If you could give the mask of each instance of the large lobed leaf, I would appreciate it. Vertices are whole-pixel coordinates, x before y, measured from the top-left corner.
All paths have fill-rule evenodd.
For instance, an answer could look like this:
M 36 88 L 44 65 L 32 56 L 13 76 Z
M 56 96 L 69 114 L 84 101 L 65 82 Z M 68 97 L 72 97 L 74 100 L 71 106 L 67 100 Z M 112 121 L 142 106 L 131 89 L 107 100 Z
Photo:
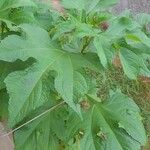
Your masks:
M 110 98 L 102 104 L 98 103 L 93 105 L 90 110 L 84 112 L 84 119 L 81 123 L 80 119 L 76 118 L 71 115 L 69 121 L 68 120 L 67 132 L 71 134 L 69 136 L 76 135 L 76 141 L 75 143 L 71 143 L 70 147 L 74 147 L 73 150 L 77 149 L 78 147 L 82 150 L 86 149 L 87 150 L 97 150 L 99 149 L 104 150 L 108 149 L 109 150 L 115 150 L 113 149 L 120 150 L 140 150 L 142 145 L 144 145 L 146 141 L 146 137 L 139 113 L 139 109 L 137 105 L 129 98 L 123 94 L 118 91 L 116 92 L 111 94 Z
M 46 80 L 48 80 L 49 71 L 52 70 L 56 71 L 55 88 L 63 99 L 79 114 L 80 114 L 79 106 L 75 104 L 73 98 L 74 76 L 74 72 L 80 68 L 87 67 L 91 67 L 98 70 L 100 69 L 100 65 L 90 62 L 88 55 L 81 56 L 81 55 L 66 52 L 60 49 L 53 48 L 53 47 L 48 34 L 46 31 L 38 27 L 33 26 L 29 25 L 24 25 L 20 26 L 26 34 L 22 37 L 14 35 L 8 37 L 3 40 L 0 46 L 0 59 L 4 61 L 14 62 L 19 59 L 24 61 L 31 57 L 37 61 L 34 65 L 27 69 L 23 71 L 17 71 L 12 73 L 7 77 L 5 81 L 9 95 L 10 95 L 9 108 L 10 115 L 9 123 L 13 126 L 17 122 L 21 120 L 26 114 L 26 113 L 35 108 L 41 105 L 48 100 L 47 94 L 50 83 Z M 96 56 L 94 60 L 96 63 Z M 90 58 L 92 60 L 92 54 Z M 81 60 L 80 62 L 76 60 Z
M 111 93 L 110 98 L 102 103 L 96 103 L 90 102 L 91 106 L 88 110 L 82 110 L 83 116 L 83 121 L 71 110 L 65 110 L 65 106 L 61 109 L 56 110 L 56 111 L 46 115 L 46 117 L 39 119 L 18 131 L 17 131 L 15 135 L 17 149 L 21 149 L 26 150 L 29 145 L 28 150 L 33 149 L 31 150 L 40 149 L 43 144 L 44 150 L 51 149 L 58 150 L 62 144 L 57 141 L 61 140 L 65 145 L 64 149 L 70 150 L 74 150 L 78 149 L 83 150 L 100 150 L 98 149 L 104 150 L 108 149 L 109 150 L 140 150 L 142 145 L 144 145 L 146 141 L 146 137 L 139 113 L 139 109 L 137 105 L 129 98 L 123 94 L 119 91 L 115 91 L 117 92 Z M 34 147 L 30 147 L 33 143 Z M 38 145 L 34 145 L 35 142 Z M 19 140 L 23 138 L 23 140 Z
M 58 132 L 60 126 L 60 133 L 62 132 L 63 128 L 63 117 L 62 119 L 57 117 L 59 111 L 60 113 L 62 112 L 58 110 L 56 113 L 49 113 L 44 115 L 46 116 L 42 117 L 41 117 L 36 120 L 35 120 L 20 130 L 15 133 L 15 136 L 16 150 L 20 150 L 20 149 L 24 150 L 28 150 L 33 149 L 33 150 L 37 149 L 39 150 L 41 149 L 48 150 L 50 149 L 57 150 L 60 148 L 59 141 L 54 132 L 54 128 L 56 128 Z M 30 114 L 28 119 L 32 118 L 38 115 L 54 105 L 52 99 L 48 102 L 43 104 L 43 106 L 38 108 Z M 63 116 L 63 113 L 62 114 Z M 25 138 L 22 138 L 23 137 Z M 20 140 L 21 139 L 23 140 Z M 35 144 L 36 143 L 38 144 Z

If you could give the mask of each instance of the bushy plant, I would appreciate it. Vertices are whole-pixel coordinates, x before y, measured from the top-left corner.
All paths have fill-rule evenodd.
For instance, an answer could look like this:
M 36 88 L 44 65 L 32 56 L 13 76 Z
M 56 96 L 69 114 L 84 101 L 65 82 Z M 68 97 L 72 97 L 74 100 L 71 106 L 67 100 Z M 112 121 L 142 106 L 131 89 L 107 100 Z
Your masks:
M 140 76 L 150 76 L 150 71 L 148 67 L 150 52 L 150 40 L 146 25 L 150 20 L 148 15 L 142 15 L 145 20 L 144 25 L 141 21 L 142 17 L 132 17 L 128 11 L 116 16 L 110 10 L 110 6 L 116 4 L 118 0 L 64 0 L 60 1 L 62 7 L 59 11 L 54 8 L 51 2 L 42 3 L 38 1 L 26 0 L 1 0 L 0 5 L 1 38 L 0 47 L 0 114 L 1 118 L 8 118 L 8 127 L 12 129 L 14 133 L 15 150 L 58 150 L 62 149 L 67 150 L 138 150 L 145 144 L 147 139 L 140 114 L 140 110 L 133 100 L 124 94 L 119 89 L 114 92 L 111 88 L 108 100 L 100 99 L 97 95 L 97 85 L 95 80 L 87 74 L 87 69 L 97 73 L 110 69 L 114 64 L 115 57 L 119 60 L 119 64 L 123 69 L 126 76 L 132 80 L 136 80 Z

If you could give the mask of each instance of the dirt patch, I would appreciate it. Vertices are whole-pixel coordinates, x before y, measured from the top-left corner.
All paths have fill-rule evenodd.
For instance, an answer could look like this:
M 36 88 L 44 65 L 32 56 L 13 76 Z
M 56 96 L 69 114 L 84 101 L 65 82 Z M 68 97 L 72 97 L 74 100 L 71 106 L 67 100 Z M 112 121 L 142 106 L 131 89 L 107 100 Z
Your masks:
M 5 126 L 4 128 L 4 126 L 0 121 L 0 134 L 1 132 L 0 137 L 0 150 L 14 150 L 14 147 L 12 135 L 8 136 L 3 136 L 5 137 L 1 136 L 7 133 L 4 131 Z

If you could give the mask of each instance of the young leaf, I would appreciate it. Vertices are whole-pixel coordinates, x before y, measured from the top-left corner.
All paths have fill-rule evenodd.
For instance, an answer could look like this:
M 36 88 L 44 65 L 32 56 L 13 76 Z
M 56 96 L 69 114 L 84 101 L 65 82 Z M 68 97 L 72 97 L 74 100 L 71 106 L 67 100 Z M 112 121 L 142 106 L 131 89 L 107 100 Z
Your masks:
M 131 31 L 139 27 L 140 26 L 127 15 L 129 14 L 124 13 L 126 14 L 120 14 L 122 15 L 113 18 L 109 20 L 109 27 L 104 34 L 108 36 L 109 39 L 111 36 L 111 39 L 117 39 L 121 37 L 123 37 L 126 32 L 126 30 L 127 30 Z
M 107 42 L 107 39 L 103 37 L 99 36 L 100 37 L 96 37 L 94 40 L 94 44 L 97 50 L 98 55 L 103 66 L 106 67 L 107 65 L 107 58 L 105 52 L 106 54 L 105 48 L 105 44 L 109 44 L 105 42 Z

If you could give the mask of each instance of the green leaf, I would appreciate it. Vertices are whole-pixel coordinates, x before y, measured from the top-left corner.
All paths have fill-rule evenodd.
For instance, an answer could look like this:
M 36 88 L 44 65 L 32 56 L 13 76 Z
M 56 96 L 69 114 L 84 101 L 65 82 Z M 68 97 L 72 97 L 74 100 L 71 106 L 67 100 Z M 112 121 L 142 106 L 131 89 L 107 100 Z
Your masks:
M 83 115 L 84 119 L 82 123 L 77 117 L 71 115 L 69 120 L 68 123 L 68 131 L 71 137 L 73 135 L 79 138 L 76 139 L 76 144 L 79 149 L 84 150 L 84 149 L 89 150 L 97 150 L 99 149 L 104 150 L 108 149 L 109 150 L 129 150 L 127 149 L 134 150 L 140 150 L 141 146 L 145 144 L 146 142 L 146 137 L 143 125 L 142 126 L 141 118 L 139 114 L 140 111 L 137 105 L 129 98 L 123 94 L 119 91 L 118 91 L 110 95 L 109 100 L 103 102 L 102 104 L 98 103 L 93 105 L 90 110 L 84 112 Z
M 94 11 L 94 9 L 97 11 L 103 10 L 113 6 L 113 5 L 117 4 L 119 2 L 119 0 L 99 0 L 100 1 L 96 0 L 98 3 L 97 3 L 96 7 L 91 10 Z M 90 4 L 89 4 L 89 7 L 90 7 Z M 89 2 L 90 3 L 90 2 Z
M 133 52 L 127 49 L 122 48 L 120 51 L 119 55 L 120 57 L 121 63 L 123 67 L 123 69 L 126 75 L 131 79 L 136 79 L 140 72 L 140 64 L 138 55 L 137 55 Z
M 0 69 L 1 67 L 0 74 L 0 90 L 5 88 L 6 87 L 4 81 L 8 74 L 14 71 L 21 70 L 26 68 L 34 62 L 32 59 L 27 60 L 26 62 L 16 61 L 14 63 L 10 63 L 2 61 L 0 61 Z
M 125 12 L 118 16 L 114 16 L 108 11 L 108 7 L 113 5 L 119 0 L 59 0 L 63 8 L 63 12 L 57 12 L 54 8 L 52 0 L 43 2 L 36 0 L 1 0 L 0 5 L 1 38 L 0 45 L 0 119 L 5 120 L 8 118 L 8 127 L 14 129 L 14 141 L 16 150 L 118 150 L 140 150 L 146 141 L 146 137 L 140 114 L 140 110 L 133 100 L 123 94 L 118 90 L 115 92 L 111 91 L 109 100 L 101 100 L 98 96 L 97 73 L 101 72 L 102 76 L 108 74 L 102 73 L 104 69 L 108 69 L 110 63 L 112 62 L 116 52 L 119 56 L 122 68 L 127 76 L 131 79 L 137 79 L 138 75 L 150 77 L 149 63 L 150 45 L 149 34 L 145 26 L 149 21 L 148 16 L 143 16 L 139 22 L 135 22 L 128 11 Z M 103 31 L 103 24 L 107 29 Z M 29 24 L 23 24 L 24 22 Z
M 150 24 L 150 15 L 146 13 L 141 13 L 137 15 L 136 16 L 135 18 L 139 24 L 143 26 L 148 24 L 149 22 Z
M 31 0 L 24 0 L 26 1 L 22 0 L 2 0 L 0 4 L 0 21 L 2 21 L 6 23 L 9 28 L 13 28 L 12 27 L 11 25 L 15 22 L 12 22 L 19 17 L 17 13 L 16 15 L 16 11 L 18 10 L 11 10 L 15 8 L 26 7 L 36 7 L 35 3 Z M 30 18 L 34 14 L 31 14 L 31 11 L 29 16 L 29 12 L 23 13 L 24 12 L 20 13 L 19 14 L 21 19 L 21 17 L 24 18 L 22 17 L 26 18 L 27 21 L 27 16 L 29 17 L 30 15 Z M 24 22 L 24 20 L 21 21 L 20 19 L 19 22 L 23 22 L 22 21 Z M 14 18 L 12 19 L 11 17 L 13 16 Z
M 99 33 L 102 31 L 100 29 L 96 29 L 91 26 L 91 25 L 83 23 L 78 23 L 76 27 L 76 31 L 74 35 L 75 36 L 80 38 L 87 37 L 85 36 L 90 37 L 94 37 Z
M 69 0 L 62 0 L 62 4 L 65 8 L 70 9 L 79 9 L 80 10 L 85 9 L 85 0 L 75 0 L 77 1 Z
M 97 50 L 98 55 L 103 66 L 106 67 L 107 65 L 107 61 L 106 52 L 105 48 L 106 48 L 105 44 L 108 44 L 108 40 L 106 38 L 99 36 L 100 37 L 96 37 L 94 40 L 94 44 Z
M 76 71 L 74 74 L 74 95 L 75 99 L 79 101 L 79 100 L 85 96 L 86 93 L 87 95 L 88 91 L 88 86 L 85 78 L 81 73 Z
M 95 95 L 89 94 L 87 94 L 88 98 L 97 102 L 101 102 L 101 99 Z
M 75 29 L 76 26 L 75 21 L 69 20 L 68 21 L 59 23 L 59 24 L 55 26 L 56 32 L 53 37 L 53 41 L 54 40 L 60 37 L 61 36 L 66 33 L 70 33 L 73 29 Z
M 12 69 L 11 69 L 9 64 L 4 62 L 1 62 L 0 65 L 1 70 L 0 71 L 0 90 L 5 88 L 5 85 L 4 80 L 9 73 L 10 73 Z
M 141 75 L 146 77 L 150 77 L 150 70 L 148 66 L 147 61 L 148 57 L 146 57 L 146 59 L 141 56 L 140 63 L 142 67 L 141 68 L 141 72 L 140 73 Z M 149 55 L 148 54 L 148 56 L 149 56 Z
M 54 48 L 53 47 L 47 32 L 39 27 L 28 25 L 23 25 L 19 27 L 21 27 L 26 34 L 23 34 L 23 37 L 16 36 L 12 35 L 3 40 L 0 46 L 0 59 L 6 61 L 12 62 L 19 59 L 24 61 L 31 57 L 35 58 L 37 61 L 34 65 L 27 69 L 23 71 L 13 72 L 6 78 L 5 83 L 6 83 L 8 92 L 10 96 L 9 111 L 10 115 L 9 122 L 12 126 L 22 119 L 25 115 L 33 109 L 43 104 L 43 102 L 48 101 L 49 98 L 47 96 L 50 83 L 47 81 L 49 76 L 49 71 L 52 70 L 56 71 L 55 83 L 55 87 L 58 93 L 69 105 L 71 107 L 80 115 L 80 111 L 79 106 L 74 103 L 73 97 L 73 93 L 74 79 L 73 80 L 74 71 L 83 67 L 88 67 L 93 66 L 91 67 L 100 69 L 96 61 L 96 65 L 91 61 L 86 58 L 86 55 L 82 57 L 81 55 L 70 53 Z M 80 59 L 80 62 L 76 61 Z M 97 65 L 99 68 L 95 67 Z
M 43 104 L 43 106 L 39 107 L 29 114 L 24 121 L 19 123 L 22 124 L 34 118 L 36 118 L 35 120 L 27 124 L 19 130 L 15 132 L 14 137 L 14 138 L 16 145 L 16 149 L 19 150 L 21 149 L 26 150 L 31 150 L 29 149 L 35 150 L 39 150 L 43 148 L 45 149 L 43 150 L 50 150 L 48 149 L 56 150 L 60 149 L 60 143 L 59 139 L 64 140 L 65 140 L 65 134 L 64 136 L 65 128 L 64 130 L 65 124 L 66 114 L 68 114 L 68 112 L 65 108 L 64 105 L 60 105 L 60 109 L 59 107 L 52 111 L 48 111 L 48 110 L 52 110 L 53 108 L 58 106 L 58 103 L 55 102 L 54 98 L 52 98 L 51 101 L 49 101 Z M 40 115 L 44 112 L 46 112 L 48 112 L 43 115 L 41 117 Z M 39 117 L 37 118 L 38 115 Z M 34 144 L 37 143 L 36 145 Z M 31 146 L 34 145 L 33 147 Z
M 150 48 L 150 38 L 145 34 L 143 34 L 145 33 L 139 30 L 136 31 L 136 32 L 132 34 L 132 36 L 133 38 L 134 35 L 135 38 L 133 39 L 132 37 L 131 39 L 131 36 L 126 35 L 128 36 L 126 38 L 127 42 L 128 43 L 132 45 L 134 41 L 135 44 L 136 43 L 140 43 L 145 45 Z M 150 51 L 149 49 L 147 53 L 149 52 L 150 54 L 149 50 Z M 138 41 L 136 40 L 135 39 L 136 38 L 137 40 L 138 38 Z
M 19 149 L 26 150 L 42 150 L 40 149 L 49 150 L 49 149 L 58 150 L 60 148 L 59 141 L 57 137 L 55 135 L 52 130 L 51 125 L 53 119 L 51 115 L 45 115 L 47 116 L 43 118 L 43 117 L 33 122 L 19 131 L 16 132 L 15 135 L 16 150 L 21 150 Z M 57 126 L 57 124 L 54 125 Z M 23 140 L 20 139 L 24 138 L 23 139 Z M 36 143 L 38 144 L 35 144 Z
M 9 96 L 6 91 L 5 89 L 1 90 L 0 91 L 0 120 L 1 118 L 6 119 L 8 116 L 8 104 Z
M 117 0 L 95 0 L 91 1 L 89 0 L 75 0 L 77 1 L 69 0 L 62 0 L 62 4 L 65 8 L 70 9 L 85 10 L 89 13 L 89 12 L 94 11 L 94 8 L 103 9 L 111 6 L 117 3 L 119 1 Z
M 27 23 L 36 23 L 35 16 L 34 18 L 33 10 L 25 8 L 20 8 L 22 9 L 15 9 L 14 8 L 13 13 L 10 14 L 9 17 L 12 22 L 16 24 Z
M 138 28 L 140 26 L 129 16 L 128 12 L 126 15 L 126 13 L 124 14 L 119 15 L 121 16 L 113 17 L 113 18 L 109 20 L 109 26 L 108 30 L 104 33 L 109 39 L 111 36 L 111 39 L 118 39 L 120 37 L 122 38 L 126 32 L 126 30 L 132 31 L 133 30 Z
M 96 36 L 99 32 L 100 33 L 101 30 L 99 29 L 93 28 L 90 24 L 82 23 L 74 17 L 72 16 L 71 16 L 64 22 L 62 22 L 55 26 L 56 31 L 53 37 L 53 41 L 54 40 L 63 36 L 71 34 L 69 35 L 72 35 L 72 39 L 80 38 L 80 39 L 87 36 L 92 37 Z
M 139 45 L 139 48 L 135 49 L 133 47 L 129 47 L 129 49 L 123 48 L 121 49 L 119 54 L 122 66 L 123 66 L 123 69 L 126 75 L 131 79 L 138 79 L 136 78 L 140 75 L 143 75 L 149 77 L 150 75 L 150 71 L 147 66 L 146 61 L 147 63 L 147 58 L 144 58 L 143 56 L 145 52 L 146 55 L 146 52 L 149 53 L 148 50 L 144 49 L 142 51 L 142 48 L 145 48 L 141 46 L 143 45 Z
M 100 4 L 97 6 L 103 7 L 107 7 L 112 5 L 117 4 L 118 0 L 100 0 L 98 4 Z
M 32 150 L 39 149 L 43 146 L 46 150 L 51 148 L 55 150 L 59 149 L 60 143 L 58 143 L 58 139 L 61 139 L 64 143 L 68 142 L 68 145 L 66 145 L 65 149 L 70 150 L 76 150 L 77 148 L 81 150 L 96 150 L 100 149 L 105 150 L 106 148 L 110 150 L 118 149 L 119 150 L 139 150 L 144 145 L 146 141 L 146 137 L 143 125 L 142 126 L 141 118 L 139 114 L 140 111 L 138 107 L 133 101 L 133 100 L 129 98 L 125 95 L 120 92 L 121 91 L 117 91 L 110 94 L 110 98 L 102 103 L 94 103 L 89 110 L 83 111 L 83 122 L 73 111 L 64 109 L 63 111 L 57 110 L 48 114 L 44 117 L 42 117 L 29 124 L 20 130 L 15 133 L 15 139 L 17 146 L 18 150 L 21 149 L 26 150 L 34 149 Z M 39 107 L 37 112 L 40 114 Z M 31 148 L 32 143 L 34 146 Z M 64 112 L 67 112 L 65 116 Z M 38 143 L 35 146 L 34 143 Z M 66 124 L 63 123 L 66 122 Z
M 97 91 L 96 86 L 96 82 L 93 78 L 89 77 L 85 71 L 83 70 L 78 70 L 80 71 L 76 71 L 74 74 L 74 98 L 77 102 L 81 102 L 82 100 L 86 99 L 87 94 L 90 97 L 94 97 L 95 99 Z M 98 101 L 98 98 L 97 99 Z
M 31 0 L 25 0 L 27 1 L 21 0 L 1 0 L 0 7 L 0 12 L 13 8 L 21 7 L 28 6 L 36 6 L 34 2 Z

